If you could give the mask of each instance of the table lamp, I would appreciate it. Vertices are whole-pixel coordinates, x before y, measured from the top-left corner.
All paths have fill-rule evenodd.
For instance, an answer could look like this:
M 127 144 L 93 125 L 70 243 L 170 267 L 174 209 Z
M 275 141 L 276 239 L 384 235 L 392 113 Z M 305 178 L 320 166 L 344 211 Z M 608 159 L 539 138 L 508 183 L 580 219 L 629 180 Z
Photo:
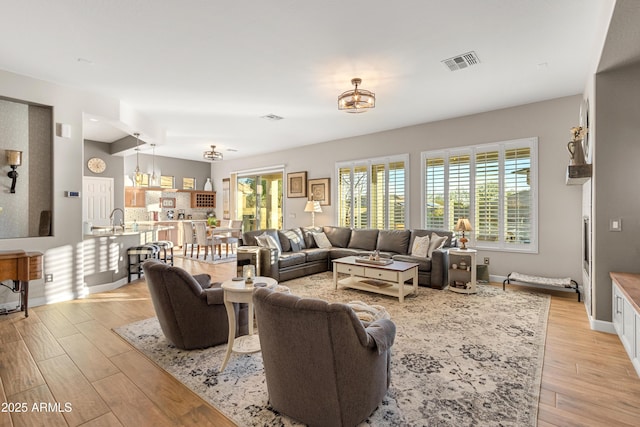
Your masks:
M 462 246 L 461 245 L 460 249 L 465 250 L 467 249 L 466 244 L 469 240 L 465 238 L 465 231 L 473 231 L 470 222 L 468 218 L 460 218 L 457 223 L 454 229 L 456 231 L 461 231 L 462 233 L 462 237 L 458 240 L 460 241 Z
M 315 214 L 316 212 L 321 213 L 322 211 L 321 207 L 319 202 L 311 200 L 306 203 L 305 207 L 304 212 L 311 212 L 312 216 L 312 227 L 315 227 Z

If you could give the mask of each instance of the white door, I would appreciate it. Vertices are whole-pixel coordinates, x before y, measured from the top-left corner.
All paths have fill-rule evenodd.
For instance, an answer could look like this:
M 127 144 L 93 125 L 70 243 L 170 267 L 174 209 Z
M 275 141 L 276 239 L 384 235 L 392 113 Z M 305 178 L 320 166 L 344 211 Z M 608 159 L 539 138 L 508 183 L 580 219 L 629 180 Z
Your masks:
M 83 177 L 83 221 L 92 223 L 95 226 L 109 226 L 109 216 L 113 208 L 114 202 L 113 188 L 114 184 L 114 178 Z

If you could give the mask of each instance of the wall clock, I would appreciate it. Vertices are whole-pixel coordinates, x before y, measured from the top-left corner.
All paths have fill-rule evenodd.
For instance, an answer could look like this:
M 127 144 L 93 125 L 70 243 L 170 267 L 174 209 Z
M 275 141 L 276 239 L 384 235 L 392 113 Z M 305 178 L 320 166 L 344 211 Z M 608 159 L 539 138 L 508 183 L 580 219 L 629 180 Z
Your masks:
M 99 174 L 104 172 L 106 169 L 106 164 L 104 160 L 100 158 L 96 157 L 89 159 L 87 164 L 88 168 L 91 172 Z

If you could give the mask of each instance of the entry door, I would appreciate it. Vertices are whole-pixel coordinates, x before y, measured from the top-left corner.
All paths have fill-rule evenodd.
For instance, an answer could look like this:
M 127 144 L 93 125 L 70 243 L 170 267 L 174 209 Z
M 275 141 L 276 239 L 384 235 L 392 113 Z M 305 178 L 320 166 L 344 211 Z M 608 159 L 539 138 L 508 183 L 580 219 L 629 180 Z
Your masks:
M 273 228 L 281 229 L 283 225 L 283 213 L 282 208 L 283 190 L 283 176 L 282 172 L 274 172 L 259 175 L 243 176 L 237 178 L 237 210 L 238 214 L 243 221 L 243 231 Z
M 83 177 L 83 192 L 82 196 L 83 202 L 83 221 L 91 222 L 95 226 L 108 226 L 110 221 L 109 216 L 113 208 L 114 202 L 113 188 L 114 184 L 114 178 Z

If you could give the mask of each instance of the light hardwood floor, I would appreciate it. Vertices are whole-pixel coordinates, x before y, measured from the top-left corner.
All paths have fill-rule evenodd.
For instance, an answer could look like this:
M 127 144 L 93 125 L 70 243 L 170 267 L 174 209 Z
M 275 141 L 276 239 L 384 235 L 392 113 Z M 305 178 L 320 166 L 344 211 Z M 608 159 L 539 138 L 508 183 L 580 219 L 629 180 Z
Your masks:
M 113 332 L 111 328 L 153 316 L 154 312 L 144 281 L 138 281 L 113 291 L 93 295 L 85 299 L 34 307 L 26 320 L 21 312 L 0 317 L 0 404 L 0 426 L 174 426 L 234 426 L 223 415 L 151 362 Z M 538 426 L 637 426 L 640 419 L 640 382 L 617 336 L 590 330 L 583 304 L 577 302 L 575 294 L 553 292 L 547 334 L 538 421 Z M 207 271 L 217 281 L 235 276 L 235 263 L 213 265 L 176 258 L 176 264 L 195 274 Z M 520 292 L 524 287 L 509 287 L 508 292 Z M 41 403 L 51 404 L 41 408 Z

